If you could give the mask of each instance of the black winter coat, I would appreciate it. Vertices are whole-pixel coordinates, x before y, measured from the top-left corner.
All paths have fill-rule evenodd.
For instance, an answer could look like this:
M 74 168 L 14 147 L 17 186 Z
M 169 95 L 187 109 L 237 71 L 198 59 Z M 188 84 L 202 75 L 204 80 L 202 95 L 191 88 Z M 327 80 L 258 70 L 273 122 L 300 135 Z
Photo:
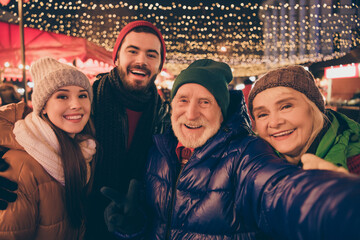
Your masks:
M 138 145 L 141 157 L 134 160 L 127 151 L 127 140 L 129 125 L 126 109 L 119 96 L 121 93 L 110 84 L 111 73 L 98 75 L 99 79 L 93 83 L 93 89 L 94 94 L 93 107 L 93 118 L 97 133 L 96 138 L 99 144 L 98 145 L 93 187 L 87 201 L 86 211 L 87 219 L 85 240 L 96 239 L 116 239 L 114 234 L 109 232 L 104 220 L 104 210 L 111 201 L 100 193 L 100 188 L 104 186 L 114 188 L 122 194 L 127 192 L 129 183 L 131 179 L 139 175 L 144 176 L 146 159 L 148 151 L 151 145 L 152 134 L 162 133 L 169 124 L 170 120 L 169 114 L 170 110 L 169 103 L 163 102 L 158 94 L 154 94 L 153 98 L 150 102 L 154 102 L 154 110 L 148 117 L 147 122 L 151 122 L 149 139 L 145 139 Z M 108 101 L 111 107 L 116 103 L 116 108 L 114 107 L 103 111 L 104 106 Z M 99 94 L 104 87 L 108 91 L 100 99 Z M 101 80 L 105 80 L 105 87 L 101 86 Z M 141 120 L 140 119 L 137 128 L 138 128 Z M 119 138 L 124 141 L 118 141 Z M 150 143 L 148 148 L 148 141 Z

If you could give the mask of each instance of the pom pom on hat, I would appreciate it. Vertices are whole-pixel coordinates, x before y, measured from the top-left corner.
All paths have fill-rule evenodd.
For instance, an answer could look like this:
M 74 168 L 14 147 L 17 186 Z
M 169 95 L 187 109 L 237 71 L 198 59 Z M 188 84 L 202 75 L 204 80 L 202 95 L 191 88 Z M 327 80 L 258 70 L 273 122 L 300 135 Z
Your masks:
M 232 81 L 233 77 L 231 69 L 226 63 L 220 62 L 215 61 L 210 59 L 203 59 L 201 60 L 196 60 L 178 75 L 174 82 L 171 93 L 171 99 L 174 98 L 178 90 L 183 84 L 190 83 L 194 83 L 199 84 L 206 88 L 215 98 L 217 102 L 221 109 L 224 118 L 226 118 L 227 112 L 228 107 L 230 102 L 230 96 L 228 88 L 228 84 Z
M 74 67 L 61 63 L 55 59 L 49 57 L 45 57 L 38 60 L 33 63 L 30 70 L 34 84 L 32 99 L 33 110 L 35 114 L 40 115 L 41 111 L 52 94 L 58 89 L 62 87 L 72 85 L 81 87 L 85 89 L 88 93 L 90 101 L 92 101 L 92 88 L 89 80 L 86 75 Z
M 257 94 L 267 89 L 280 86 L 292 88 L 302 93 L 318 107 L 321 112 L 324 112 L 325 108 L 325 103 L 323 97 L 315 83 L 315 80 L 313 75 L 303 67 L 299 65 L 293 65 L 272 70 L 268 72 L 257 80 L 254 85 L 249 94 L 248 101 L 250 113 L 254 120 L 253 112 L 253 101 Z

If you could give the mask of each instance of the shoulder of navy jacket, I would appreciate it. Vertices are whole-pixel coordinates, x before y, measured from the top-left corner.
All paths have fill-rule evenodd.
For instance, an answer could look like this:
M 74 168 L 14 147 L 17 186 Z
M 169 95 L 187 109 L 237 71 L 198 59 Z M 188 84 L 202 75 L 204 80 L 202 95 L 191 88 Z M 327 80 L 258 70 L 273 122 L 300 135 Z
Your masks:
M 227 126 L 225 126 L 222 128 L 224 132 L 229 133 L 230 132 L 230 128 Z

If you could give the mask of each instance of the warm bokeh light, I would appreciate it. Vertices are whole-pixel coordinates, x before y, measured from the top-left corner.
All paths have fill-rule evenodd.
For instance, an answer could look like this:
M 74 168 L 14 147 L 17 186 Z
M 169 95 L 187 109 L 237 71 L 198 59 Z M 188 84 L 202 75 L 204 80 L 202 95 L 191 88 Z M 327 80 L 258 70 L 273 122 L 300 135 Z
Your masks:
M 359 28 L 359 17 L 338 13 L 339 11 L 359 8 L 353 3 L 336 6 L 322 4 L 300 6 L 297 2 L 294 7 L 287 3 L 283 4 L 275 1 L 276 6 L 266 4 L 267 1 L 223 1 L 208 0 L 204 2 L 192 1 L 166 1 L 162 0 L 132 3 L 132 1 L 96 1 L 74 0 L 70 1 L 52 0 L 32 0 L 24 4 L 24 26 L 84 38 L 111 51 L 121 28 L 131 21 L 138 20 L 146 20 L 155 24 L 163 34 L 167 48 L 167 60 L 165 66 L 170 72 L 177 74 L 190 63 L 196 59 L 203 58 L 209 58 L 226 62 L 231 65 L 234 70 L 234 76 L 248 76 L 257 75 L 270 67 L 272 63 L 277 62 L 281 64 L 323 60 L 344 55 L 346 51 L 339 51 L 324 55 L 320 54 L 315 55 L 310 52 L 300 56 L 290 51 L 295 46 L 301 46 L 305 49 L 311 49 L 318 44 L 326 46 L 332 43 L 332 36 L 328 36 L 329 29 L 338 33 L 338 40 L 334 37 L 334 41 L 338 41 L 340 49 L 349 49 L 360 45 L 360 37 L 354 33 L 352 41 L 344 41 L 341 36 L 352 33 L 351 23 Z M 0 21 L 6 21 L 12 23 L 18 23 L 16 0 L 11 0 L 7 6 L 0 6 Z M 314 24 L 309 15 L 303 19 L 292 22 L 290 11 L 292 7 L 301 12 L 302 7 L 307 11 L 321 12 L 328 11 L 328 15 L 317 18 L 318 24 Z M 278 59 L 264 58 L 265 52 L 280 49 L 281 45 L 289 53 Z M 277 22 L 281 19 L 285 24 L 278 27 L 279 35 L 264 31 L 264 25 Z M 311 31 L 323 37 L 310 39 L 302 38 L 305 33 Z M 267 15 L 266 10 L 278 11 L 280 15 Z M 299 37 L 292 38 L 290 32 L 295 30 Z M 305 29 L 297 28 L 302 22 Z M 281 37 L 286 38 L 286 44 L 282 43 Z M 326 29 L 318 27 L 326 23 Z M 338 11 L 331 11 L 335 7 Z

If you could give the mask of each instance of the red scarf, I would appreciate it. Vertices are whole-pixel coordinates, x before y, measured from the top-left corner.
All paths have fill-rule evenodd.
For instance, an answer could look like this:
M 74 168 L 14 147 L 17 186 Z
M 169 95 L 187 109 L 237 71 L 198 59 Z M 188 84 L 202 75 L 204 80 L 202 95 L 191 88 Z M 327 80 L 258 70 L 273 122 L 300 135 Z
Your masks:
M 178 144 L 176 148 L 176 153 L 178 158 L 181 165 L 181 167 L 185 167 L 184 166 L 188 161 L 193 153 L 194 149 L 195 148 L 187 148 L 182 145 L 182 143 L 178 142 Z

